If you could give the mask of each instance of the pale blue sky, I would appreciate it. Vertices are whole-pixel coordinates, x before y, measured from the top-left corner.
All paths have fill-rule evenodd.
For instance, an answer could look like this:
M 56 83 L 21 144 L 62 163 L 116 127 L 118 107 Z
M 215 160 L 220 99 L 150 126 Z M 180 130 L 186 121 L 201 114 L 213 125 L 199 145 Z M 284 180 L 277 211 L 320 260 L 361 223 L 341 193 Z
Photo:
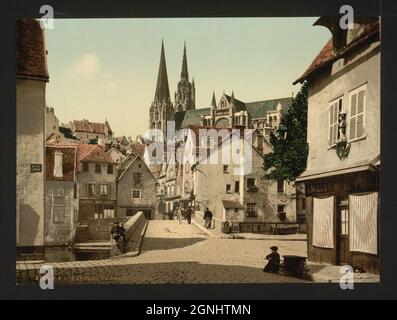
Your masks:
M 72 19 L 55 20 L 54 30 L 46 30 L 46 41 L 50 79 L 47 89 L 47 105 L 55 108 L 56 114 L 62 123 L 84 118 L 102 123 L 106 117 L 117 135 L 137 136 L 147 130 L 149 118 L 148 111 L 154 95 L 160 55 L 161 39 L 164 39 L 167 68 L 172 101 L 180 75 L 184 40 L 187 44 L 187 55 L 190 80 L 194 75 L 196 86 L 196 104 L 198 108 L 210 106 L 213 89 L 218 100 L 223 91 L 229 93 L 233 90 L 237 99 L 247 102 L 290 96 L 298 92 L 299 86 L 291 85 L 305 70 L 331 36 L 326 28 L 311 26 L 317 17 L 304 18 L 206 18 L 184 19 Z

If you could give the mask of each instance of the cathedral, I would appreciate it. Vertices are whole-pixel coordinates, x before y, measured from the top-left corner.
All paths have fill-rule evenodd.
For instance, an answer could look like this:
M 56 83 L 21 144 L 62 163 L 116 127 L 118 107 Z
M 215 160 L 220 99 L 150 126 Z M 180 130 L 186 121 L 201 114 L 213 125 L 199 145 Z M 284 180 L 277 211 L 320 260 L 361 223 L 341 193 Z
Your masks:
M 290 97 L 250 102 L 243 102 L 236 98 L 233 90 L 230 95 L 223 92 L 217 103 L 215 92 L 213 92 L 210 105 L 200 108 L 196 108 L 195 89 L 195 84 L 194 79 L 190 82 L 189 78 L 187 56 L 186 43 L 184 44 L 182 62 L 182 67 L 180 77 L 174 96 L 174 102 L 171 101 L 168 79 L 164 46 L 164 42 L 162 40 L 161 48 L 159 68 L 154 99 L 150 107 L 150 113 L 149 128 L 155 130 L 163 135 L 162 139 L 167 140 L 167 126 L 169 121 L 175 121 L 175 131 L 186 128 L 193 127 L 240 128 L 247 128 L 257 130 L 257 134 L 267 137 L 278 128 L 282 120 L 283 114 L 287 111 L 292 99 Z M 152 139 L 157 139 L 158 137 L 153 136 Z

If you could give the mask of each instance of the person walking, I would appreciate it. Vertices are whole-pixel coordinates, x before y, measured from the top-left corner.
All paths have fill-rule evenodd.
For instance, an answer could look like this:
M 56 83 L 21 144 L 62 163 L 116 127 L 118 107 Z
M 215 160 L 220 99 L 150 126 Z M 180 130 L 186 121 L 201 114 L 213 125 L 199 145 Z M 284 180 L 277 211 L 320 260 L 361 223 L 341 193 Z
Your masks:
M 176 212 L 177 216 L 178 219 L 180 224 L 182 224 L 182 209 L 180 205 L 179 207 L 178 207 Z
M 204 215 L 205 225 L 205 226 L 208 230 L 211 226 L 211 224 L 213 216 L 212 212 L 208 209 L 210 208 L 206 208 Z
M 185 214 L 188 224 L 191 224 L 191 222 L 193 211 L 191 207 L 192 206 L 189 206 L 186 211 Z

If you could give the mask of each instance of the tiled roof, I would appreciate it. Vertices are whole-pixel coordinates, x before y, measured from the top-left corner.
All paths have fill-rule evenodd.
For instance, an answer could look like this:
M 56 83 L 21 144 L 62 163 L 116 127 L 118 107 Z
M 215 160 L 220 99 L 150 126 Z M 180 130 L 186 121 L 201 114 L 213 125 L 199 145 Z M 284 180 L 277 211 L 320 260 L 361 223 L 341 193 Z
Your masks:
M 185 112 L 178 112 L 175 114 L 176 124 L 176 129 L 178 130 L 181 128 L 187 128 L 190 126 L 200 126 L 201 122 L 201 116 L 208 115 L 212 114 L 211 113 L 211 108 L 201 108 L 203 109 L 189 110 Z M 182 122 L 181 120 L 180 118 L 182 118 Z M 180 122 L 180 127 L 179 125 Z
M 112 159 L 100 146 L 92 144 L 93 145 L 87 144 L 78 144 L 77 147 L 77 157 L 78 171 L 80 167 L 80 162 L 83 161 L 97 162 L 113 164 L 114 162 Z
M 319 70 L 327 66 L 334 61 L 342 57 L 353 48 L 362 43 L 370 37 L 378 33 L 379 33 L 379 20 L 376 22 L 368 25 L 366 29 L 355 39 L 344 47 L 340 49 L 337 53 L 334 52 L 333 45 L 333 39 L 331 38 L 322 49 L 302 76 L 293 83 L 294 84 L 301 82 L 305 80 L 314 73 Z
M 234 105 L 236 109 L 237 112 L 244 111 L 246 110 L 246 103 L 243 102 L 235 98 L 234 99 Z M 232 97 L 228 95 L 224 94 L 227 99 L 229 103 L 231 103 Z
M 143 157 L 143 156 L 145 152 L 145 145 L 137 142 L 132 142 L 130 146 L 132 154 L 136 155 L 136 156 L 140 155 L 139 156 Z
M 33 19 L 22 19 L 16 21 L 16 35 L 17 39 L 16 48 L 16 67 L 17 75 L 38 78 L 47 81 L 49 78 L 46 60 L 46 52 L 44 38 L 44 34 L 39 22 Z
M 111 129 L 109 124 L 107 122 L 103 123 L 99 123 L 91 122 L 87 120 L 74 120 L 73 123 L 74 131 L 79 131 L 84 132 L 95 133 L 104 134 L 111 133 Z
M 46 180 L 53 181 L 74 181 L 75 174 L 76 156 L 76 146 L 54 145 L 46 145 Z M 54 177 L 54 170 L 55 152 L 61 152 L 63 156 L 62 155 L 62 159 L 63 177 Z
M 278 103 L 279 105 L 280 102 L 283 107 L 283 112 L 286 113 L 292 101 L 292 98 L 288 97 L 284 98 L 282 98 L 267 100 L 252 102 L 246 103 L 246 108 L 252 119 L 264 118 L 267 114 L 267 112 L 276 110 Z

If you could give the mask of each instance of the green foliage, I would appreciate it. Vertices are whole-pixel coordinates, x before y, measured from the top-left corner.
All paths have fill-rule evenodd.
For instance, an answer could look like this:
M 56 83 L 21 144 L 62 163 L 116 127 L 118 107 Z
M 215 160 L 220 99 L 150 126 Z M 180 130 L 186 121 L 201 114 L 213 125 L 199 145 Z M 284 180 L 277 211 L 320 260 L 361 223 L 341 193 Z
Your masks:
M 286 137 L 281 137 L 279 133 L 270 135 L 270 142 L 274 152 L 265 155 L 264 167 L 267 172 L 264 177 L 269 180 L 276 180 L 294 181 L 306 168 L 308 152 L 307 137 L 307 108 L 308 90 L 306 81 L 302 86 L 300 91 L 293 100 L 289 109 L 283 118 L 283 122 L 286 128 Z

